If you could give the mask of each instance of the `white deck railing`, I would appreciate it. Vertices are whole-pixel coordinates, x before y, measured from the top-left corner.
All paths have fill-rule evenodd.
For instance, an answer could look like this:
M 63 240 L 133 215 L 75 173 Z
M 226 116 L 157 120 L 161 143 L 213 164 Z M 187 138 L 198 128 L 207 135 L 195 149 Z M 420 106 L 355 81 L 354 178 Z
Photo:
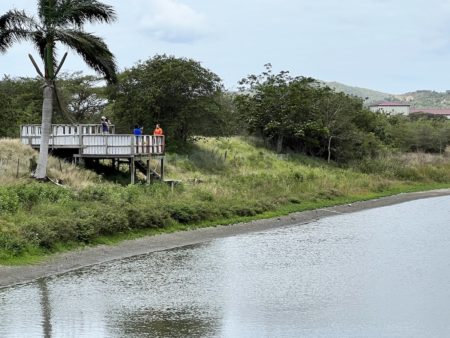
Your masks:
M 52 136 L 71 135 L 78 135 L 82 134 L 85 135 L 98 134 L 102 134 L 102 124 L 52 124 Z M 21 136 L 41 136 L 41 124 L 31 124 L 29 125 L 21 125 Z M 109 129 L 109 134 L 115 134 L 115 126 L 110 124 Z
M 165 148 L 164 136 L 148 135 L 137 136 L 128 134 L 104 134 L 100 133 L 101 125 L 52 125 L 52 133 L 49 139 L 49 146 L 54 149 L 65 148 L 79 148 L 81 156 L 111 156 L 120 155 L 124 156 L 141 155 L 159 155 L 164 154 Z M 36 148 L 40 146 L 41 138 L 41 125 L 23 125 L 21 128 L 21 142 Z

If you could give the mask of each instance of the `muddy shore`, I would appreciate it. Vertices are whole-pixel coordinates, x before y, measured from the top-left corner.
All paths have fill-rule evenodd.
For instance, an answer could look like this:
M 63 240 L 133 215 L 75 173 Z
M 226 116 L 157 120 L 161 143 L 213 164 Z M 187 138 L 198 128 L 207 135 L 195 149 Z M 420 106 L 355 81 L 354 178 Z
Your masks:
M 19 266 L 0 266 L 0 288 L 29 282 L 38 279 L 110 261 L 193 244 L 209 241 L 214 239 L 260 231 L 298 224 L 308 223 L 326 217 L 355 212 L 371 208 L 387 206 L 419 199 L 450 195 L 450 188 L 430 191 L 401 194 L 372 200 L 302 212 L 295 213 L 285 216 L 230 225 L 213 227 L 160 235 L 122 242 L 113 246 L 98 246 L 74 251 L 53 256 L 45 261 L 35 265 Z

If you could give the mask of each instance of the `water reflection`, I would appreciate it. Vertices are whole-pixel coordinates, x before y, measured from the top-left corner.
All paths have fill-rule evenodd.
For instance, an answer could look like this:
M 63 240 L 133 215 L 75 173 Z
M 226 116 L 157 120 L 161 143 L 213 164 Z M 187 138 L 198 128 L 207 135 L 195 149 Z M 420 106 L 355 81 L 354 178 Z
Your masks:
M 450 336 L 450 264 L 449 257 L 450 223 L 449 197 L 431 199 L 330 218 L 304 225 L 216 240 L 206 244 L 187 247 L 109 263 L 16 287 L 0 290 L 0 337 L 327 337 L 429 337 Z
M 41 278 L 37 283 L 41 296 L 42 315 L 43 317 L 42 321 L 43 333 L 43 338 L 52 338 L 51 313 L 51 307 L 49 299 L 49 292 L 46 280 Z
M 118 329 L 118 335 L 125 337 L 153 337 L 157 338 L 164 337 L 182 338 L 189 337 L 212 337 L 216 331 L 217 323 L 215 319 L 204 318 L 200 309 L 188 308 L 184 310 L 168 311 L 160 311 L 151 309 L 142 311 L 138 311 L 124 315 L 116 324 Z

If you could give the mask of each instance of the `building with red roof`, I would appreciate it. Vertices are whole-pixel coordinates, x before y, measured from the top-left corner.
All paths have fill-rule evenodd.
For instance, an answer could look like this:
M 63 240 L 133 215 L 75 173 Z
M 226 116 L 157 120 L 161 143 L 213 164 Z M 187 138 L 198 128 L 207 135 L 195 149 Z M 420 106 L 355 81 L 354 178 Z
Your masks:
M 423 113 L 432 115 L 437 116 L 444 116 L 450 119 L 450 108 L 411 108 L 410 111 L 411 114 L 416 113 Z
M 381 101 L 373 104 L 369 105 L 369 109 L 374 112 L 380 112 L 392 115 L 409 115 L 410 111 L 410 104 L 404 102 L 386 101 Z

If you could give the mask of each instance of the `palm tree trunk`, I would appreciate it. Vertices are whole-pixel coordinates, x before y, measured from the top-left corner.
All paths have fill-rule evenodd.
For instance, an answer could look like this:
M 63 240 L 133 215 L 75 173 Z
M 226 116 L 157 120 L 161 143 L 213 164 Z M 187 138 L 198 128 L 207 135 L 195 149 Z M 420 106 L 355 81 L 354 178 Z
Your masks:
M 51 80 L 46 80 L 46 82 L 43 91 L 42 121 L 40 150 L 37 167 L 35 174 L 35 178 L 40 179 L 46 178 L 47 167 L 48 157 L 49 139 L 51 131 L 51 126 L 53 107 L 53 84 Z

